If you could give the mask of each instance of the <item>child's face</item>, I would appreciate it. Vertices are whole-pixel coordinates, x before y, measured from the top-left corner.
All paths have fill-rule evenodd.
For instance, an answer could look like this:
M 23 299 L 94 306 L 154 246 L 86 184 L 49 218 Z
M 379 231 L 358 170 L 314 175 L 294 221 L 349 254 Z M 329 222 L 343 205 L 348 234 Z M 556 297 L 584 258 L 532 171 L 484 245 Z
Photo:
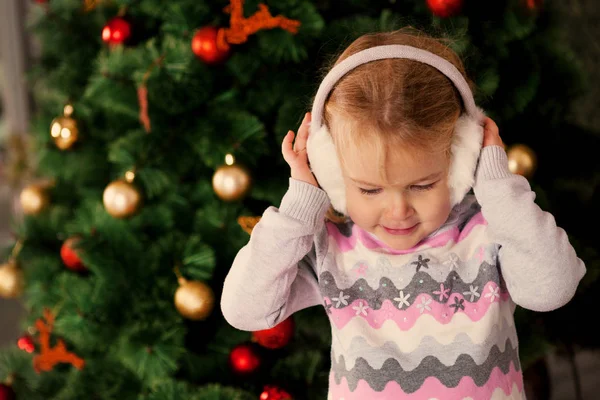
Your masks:
M 449 161 L 444 154 L 427 154 L 417 157 L 414 152 L 407 152 L 400 155 L 388 155 L 385 165 L 388 181 L 384 183 L 372 156 L 368 150 L 355 152 L 357 158 L 343 167 L 346 190 L 347 209 L 350 217 L 359 227 L 373 234 L 390 247 L 397 250 L 405 250 L 414 246 L 431 233 L 438 229 L 447 219 L 451 210 L 450 195 L 447 180 Z M 408 231 L 401 231 L 405 228 L 413 228 Z

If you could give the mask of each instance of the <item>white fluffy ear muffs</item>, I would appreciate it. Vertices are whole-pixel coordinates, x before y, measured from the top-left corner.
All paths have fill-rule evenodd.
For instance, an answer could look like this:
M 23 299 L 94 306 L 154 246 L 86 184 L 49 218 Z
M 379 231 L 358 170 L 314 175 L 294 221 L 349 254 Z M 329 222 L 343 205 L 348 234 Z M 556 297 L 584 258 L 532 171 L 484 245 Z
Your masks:
M 322 123 L 325 102 L 336 83 L 349 71 L 366 62 L 389 58 L 404 58 L 422 62 L 435 67 L 452 81 L 462 96 L 466 112 L 456 121 L 451 150 L 452 156 L 448 179 L 452 206 L 461 202 L 474 183 L 475 172 L 483 140 L 483 111 L 476 107 L 470 88 L 461 73 L 449 62 L 430 52 L 409 46 L 399 45 L 386 45 L 363 50 L 347 58 L 331 70 L 320 85 L 312 109 L 312 118 L 307 146 L 307 152 L 311 168 L 320 186 L 327 194 L 334 209 L 347 216 L 345 187 L 341 167 L 332 138 L 326 125 Z
M 346 214 L 346 200 L 345 185 L 340 162 L 336 152 L 335 145 L 326 125 L 324 125 L 316 132 L 310 132 L 307 142 L 307 152 L 309 159 L 311 169 L 320 186 L 327 194 L 334 209 L 342 214 Z
M 474 183 L 477 163 L 482 146 L 483 138 L 483 127 L 467 115 L 462 115 L 457 121 L 455 125 L 451 148 L 451 162 L 448 177 L 448 183 L 450 191 L 450 199 L 452 207 L 461 202 Z

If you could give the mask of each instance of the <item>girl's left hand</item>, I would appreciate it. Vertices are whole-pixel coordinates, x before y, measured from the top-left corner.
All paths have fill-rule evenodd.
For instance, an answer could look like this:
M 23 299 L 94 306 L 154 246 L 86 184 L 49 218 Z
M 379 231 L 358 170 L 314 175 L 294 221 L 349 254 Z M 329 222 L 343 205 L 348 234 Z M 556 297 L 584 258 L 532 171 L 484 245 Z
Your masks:
M 499 129 L 496 123 L 490 118 L 486 117 L 484 121 L 484 134 L 482 147 L 490 146 L 495 145 L 501 146 L 505 150 L 505 146 L 499 134 Z

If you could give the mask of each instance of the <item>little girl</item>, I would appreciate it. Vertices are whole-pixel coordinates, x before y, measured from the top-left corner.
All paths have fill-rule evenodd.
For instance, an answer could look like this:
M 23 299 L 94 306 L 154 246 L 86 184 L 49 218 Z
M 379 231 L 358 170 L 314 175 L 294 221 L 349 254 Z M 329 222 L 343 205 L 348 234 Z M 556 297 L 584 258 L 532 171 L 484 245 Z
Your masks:
M 338 400 L 411 399 L 525 399 L 513 313 L 517 305 L 535 311 L 549 311 L 562 306 L 572 298 L 585 271 L 564 230 L 556 226 L 553 216 L 538 207 L 527 179 L 511 173 L 497 125 L 477 108 L 460 59 L 440 41 L 408 30 L 395 32 L 370 34 L 358 38 L 341 55 L 318 89 L 311 114 L 307 113 L 296 137 L 291 130 L 282 143 L 282 154 L 292 171 L 288 189 L 279 208 L 269 207 L 253 230 L 248 244 L 240 250 L 224 283 L 221 306 L 225 319 L 237 329 L 252 331 L 271 328 L 297 311 L 315 305 L 323 305 L 332 325 L 331 367 L 328 398 Z

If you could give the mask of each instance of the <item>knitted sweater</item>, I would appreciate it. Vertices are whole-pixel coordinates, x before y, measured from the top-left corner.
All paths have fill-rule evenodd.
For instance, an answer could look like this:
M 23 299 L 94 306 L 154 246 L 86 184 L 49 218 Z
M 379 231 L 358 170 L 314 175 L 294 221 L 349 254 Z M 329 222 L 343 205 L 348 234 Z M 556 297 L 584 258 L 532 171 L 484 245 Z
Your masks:
M 411 399 L 525 399 L 517 336 L 513 315 L 516 305 L 535 311 L 550 311 L 568 303 L 585 273 L 584 263 L 577 256 L 564 230 L 556 226 L 554 217 L 537 206 L 527 178 L 509 172 L 506 154 L 500 146 L 488 146 L 482 149 L 475 179 L 474 194 L 469 194 L 452 210 L 446 223 L 411 249 L 399 251 L 388 247 L 374 236 L 350 222 L 338 225 L 323 220 L 330 203 L 324 191 L 307 183 L 290 179 L 290 186 L 279 208 L 269 207 L 252 233 L 248 244 L 240 250 L 224 283 L 221 306 L 224 317 L 235 328 L 251 331 L 271 328 L 297 311 L 315 305 L 323 305 L 330 321 L 332 333 L 331 365 L 328 399 L 340 400 Z

